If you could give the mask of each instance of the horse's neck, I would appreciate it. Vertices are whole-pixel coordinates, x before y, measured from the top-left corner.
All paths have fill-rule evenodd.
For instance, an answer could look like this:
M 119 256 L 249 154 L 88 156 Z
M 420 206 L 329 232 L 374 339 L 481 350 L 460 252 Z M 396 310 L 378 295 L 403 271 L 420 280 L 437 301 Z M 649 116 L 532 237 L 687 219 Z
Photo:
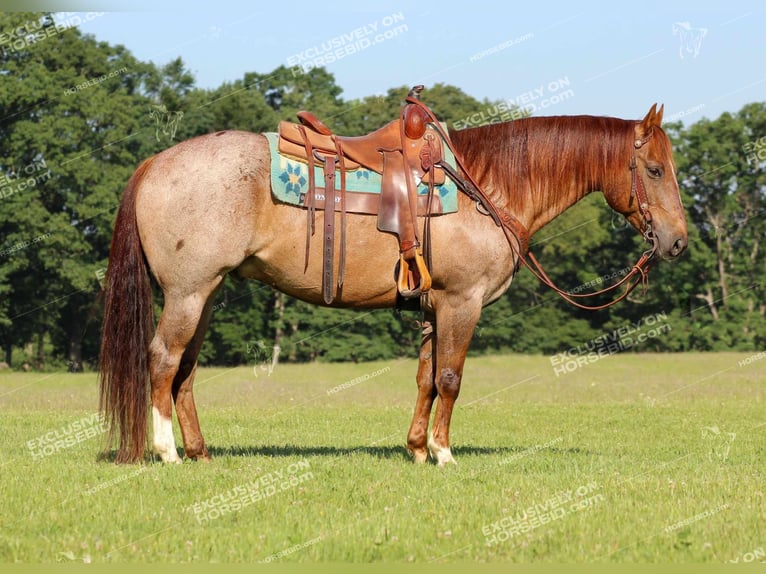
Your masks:
M 628 159 L 623 160 L 620 146 L 616 146 L 613 133 L 610 141 L 606 138 L 583 137 L 575 139 L 571 130 L 563 139 L 569 144 L 554 154 L 531 150 L 526 156 L 526 164 L 513 170 L 519 176 L 513 179 L 523 181 L 521 193 L 510 190 L 509 207 L 517 211 L 516 216 L 527 228 L 532 235 L 593 191 L 612 193 L 620 186 L 623 179 L 628 177 Z
M 567 188 L 566 191 L 549 186 L 540 191 L 545 195 L 555 196 L 555 201 L 552 202 L 546 198 L 544 201 L 532 202 L 526 206 L 521 208 L 523 214 L 517 217 L 528 229 L 530 236 L 538 231 L 591 192 L 594 189 L 582 188 Z
M 584 168 L 580 165 L 581 158 L 573 158 L 573 163 L 566 167 L 565 174 L 572 174 L 571 177 L 546 177 L 538 174 L 550 174 L 548 166 L 540 166 L 530 165 L 523 193 L 515 193 L 511 191 L 512 198 L 509 202 L 509 208 L 529 232 L 531 236 L 593 191 L 604 189 L 604 182 L 596 180 L 586 184 L 576 179 L 573 175 Z
M 499 208 L 514 216 L 532 235 L 592 191 L 610 192 L 628 173 L 623 141 L 630 128 L 627 122 L 613 118 L 595 118 L 588 116 L 562 117 L 526 119 L 453 133 L 453 139 L 466 153 L 468 159 L 467 170 L 475 172 L 479 183 Z M 498 153 L 502 154 L 502 162 L 496 159 Z M 495 161 L 488 160 L 494 155 Z

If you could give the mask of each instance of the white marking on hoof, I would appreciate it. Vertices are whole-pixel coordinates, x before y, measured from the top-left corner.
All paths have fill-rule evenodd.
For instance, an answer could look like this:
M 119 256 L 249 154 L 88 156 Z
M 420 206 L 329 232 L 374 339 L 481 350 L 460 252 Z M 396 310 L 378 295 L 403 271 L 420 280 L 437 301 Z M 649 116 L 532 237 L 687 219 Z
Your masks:
M 434 440 L 431 432 L 429 430 L 427 445 L 432 458 L 440 468 L 448 464 L 457 464 L 451 453 L 450 447 L 443 447 L 437 444 Z
M 155 453 L 160 456 L 162 461 L 168 463 L 180 463 L 182 462 L 176 448 L 171 419 L 161 415 L 156 407 L 152 407 L 154 439 L 153 442 Z

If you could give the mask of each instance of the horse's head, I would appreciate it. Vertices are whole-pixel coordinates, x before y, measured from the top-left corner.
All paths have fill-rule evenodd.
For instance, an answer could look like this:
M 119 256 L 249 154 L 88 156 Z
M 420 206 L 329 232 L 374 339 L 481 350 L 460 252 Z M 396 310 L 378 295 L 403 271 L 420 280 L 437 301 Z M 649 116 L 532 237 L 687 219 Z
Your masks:
M 610 206 L 625 217 L 635 229 L 654 244 L 657 254 L 664 259 L 673 259 L 683 252 L 687 245 L 687 229 L 685 213 L 681 203 L 670 141 L 660 126 L 663 113 L 663 106 L 658 111 L 655 103 L 642 121 L 635 122 L 629 173 L 619 181 L 624 183 L 605 195 Z

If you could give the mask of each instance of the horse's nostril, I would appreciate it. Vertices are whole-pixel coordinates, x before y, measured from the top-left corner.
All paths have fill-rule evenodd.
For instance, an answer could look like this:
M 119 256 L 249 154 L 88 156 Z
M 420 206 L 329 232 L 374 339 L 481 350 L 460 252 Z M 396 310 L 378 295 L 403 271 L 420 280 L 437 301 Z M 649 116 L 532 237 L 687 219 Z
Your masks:
M 687 245 L 687 241 L 686 237 L 679 237 L 674 243 L 671 252 L 672 256 L 676 256 L 683 252 Z

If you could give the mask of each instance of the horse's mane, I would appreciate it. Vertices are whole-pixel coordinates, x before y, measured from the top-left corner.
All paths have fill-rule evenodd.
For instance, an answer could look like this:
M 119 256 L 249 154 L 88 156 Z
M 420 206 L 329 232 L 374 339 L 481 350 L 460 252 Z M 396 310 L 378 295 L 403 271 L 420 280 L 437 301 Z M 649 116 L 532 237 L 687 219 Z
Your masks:
M 576 200 L 593 190 L 612 188 L 628 171 L 636 121 L 606 117 L 584 116 L 551 116 L 526 118 L 474 128 L 450 131 L 450 137 L 457 152 L 461 156 L 469 173 L 500 207 L 513 210 L 522 208 L 532 202 L 536 210 L 547 210 L 559 204 L 560 194 L 576 194 Z

